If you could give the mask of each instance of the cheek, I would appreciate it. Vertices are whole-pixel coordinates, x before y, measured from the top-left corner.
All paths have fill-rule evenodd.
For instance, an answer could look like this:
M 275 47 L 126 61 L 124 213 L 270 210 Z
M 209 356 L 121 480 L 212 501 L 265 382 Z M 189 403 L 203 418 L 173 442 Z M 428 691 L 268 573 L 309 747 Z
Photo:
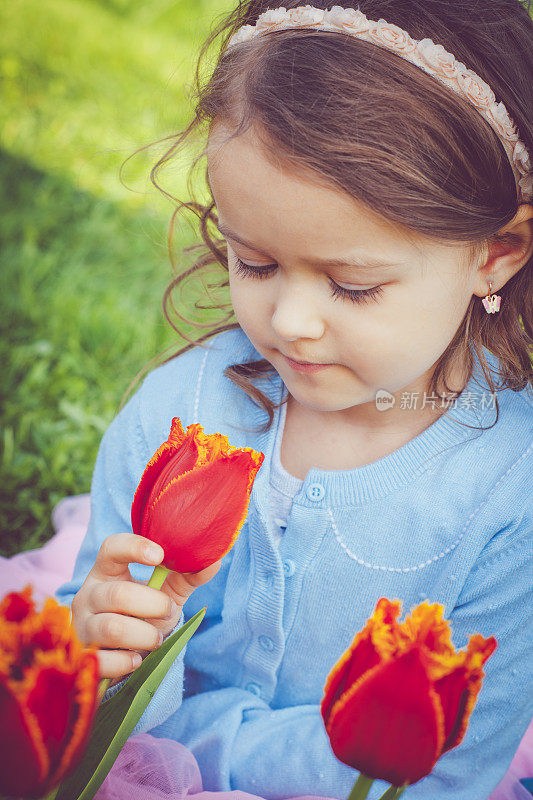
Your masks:
M 351 336 L 343 339 L 348 352 L 368 384 L 396 391 L 431 367 L 444 351 L 453 337 L 466 309 L 462 308 L 456 295 L 440 281 L 435 281 L 435 286 L 426 288 L 413 282 L 410 286 L 397 285 L 389 289 L 388 302 L 372 308 L 372 313 L 357 315 L 357 327 Z
M 267 310 L 266 305 L 267 301 L 266 292 L 260 281 L 244 280 L 233 275 L 230 270 L 229 277 L 229 286 L 231 303 L 237 320 L 245 332 L 248 334 L 263 326 L 267 315 Z
M 340 356 L 344 358 L 348 364 L 354 365 L 359 374 L 370 385 L 381 386 L 384 375 L 391 376 L 401 372 L 406 362 L 417 359 L 420 351 L 424 349 L 424 342 L 431 344 L 431 333 L 428 337 L 428 327 L 435 318 L 421 308 L 422 297 L 415 298 L 412 291 L 398 283 L 384 284 L 384 293 L 377 304 L 371 301 L 360 306 L 339 306 L 334 315 L 333 330 Z

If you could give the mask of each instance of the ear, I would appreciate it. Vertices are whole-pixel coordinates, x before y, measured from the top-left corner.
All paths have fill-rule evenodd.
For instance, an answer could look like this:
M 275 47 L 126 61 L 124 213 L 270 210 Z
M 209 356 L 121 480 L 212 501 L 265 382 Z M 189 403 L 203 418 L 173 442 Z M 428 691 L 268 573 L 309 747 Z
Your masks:
M 533 254 L 533 204 L 522 204 L 514 218 L 497 232 L 496 236 L 504 238 L 488 240 L 483 258 L 477 272 L 474 294 L 480 297 L 485 297 L 488 293 L 490 280 L 492 293 L 499 291 L 511 277 L 512 277 L 526 264 Z

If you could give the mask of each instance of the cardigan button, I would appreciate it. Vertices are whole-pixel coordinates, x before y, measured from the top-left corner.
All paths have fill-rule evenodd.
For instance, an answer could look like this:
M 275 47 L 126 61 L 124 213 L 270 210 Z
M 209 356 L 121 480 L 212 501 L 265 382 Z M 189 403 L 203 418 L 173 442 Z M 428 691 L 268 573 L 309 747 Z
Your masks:
M 313 483 L 308 486 L 306 491 L 306 495 L 308 499 L 312 501 L 317 502 L 323 499 L 325 495 L 325 489 L 322 485 L 317 483 Z
M 274 647 L 274 643 L 273 643 L 272 639 L 264 635 L 260 635 L 258 640 L 262 647 L 268 651 L 272 651 Z
M 250 692 L 258 696 L 262 695 L 261 694 L 261 686 L 254 682 L 251 682 L 247 684 L 245 688 Z
M 283 562 L 283 568 L 285 576 L 289 577 L 293 575 L 295 571 L 295 566 L 294 562 L 290 559 L 288 559 Z

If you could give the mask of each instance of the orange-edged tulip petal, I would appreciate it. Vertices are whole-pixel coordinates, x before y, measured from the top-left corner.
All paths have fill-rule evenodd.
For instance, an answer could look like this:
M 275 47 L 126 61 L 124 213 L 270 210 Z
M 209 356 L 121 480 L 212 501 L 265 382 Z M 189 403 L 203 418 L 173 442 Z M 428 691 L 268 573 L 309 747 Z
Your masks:
M 224 457 L 193 470 L 167 484 L 159 496 L 155 498 L 151 515 L 150 538 L 162 546 L 165 552 L 164 566 L 179 572 L 195 572 L 205 568 L 224 556 L 232 547 L 245 520 L 253 480 L 262 460 L 252 452 L 236 451 Z
M 321 703 L 321 713 L 324 720 L 329 719 L 332 707 L 338 698 L 364 674 L 382 661 L 382 654 L 385 647 L 389 652 L 394 652 L 398 626 L 395 621 L 400 612 L 400 606 L 398 602 L 392 603 L 385 598 L 381 598 L 372 617 L 367 622 L 364 629 L 357 634 L 349 648 L 341 657 L 329 673 L 324 689 L 324 696 Z
M 446 738 L 442 750 L 442 754 L 460 743 L 465 735 L 469 720 L 482 684 L 484 674 L 482 667 L 497 646 L 496 638 L 492 637 L 486 639 L 477 633 L 470 638 L 463 664 L 439 680 L 435 681 L 434 687 L 438 695 L 445 714 L 445 732 Z
M 462 740 L 484 675 L 481 668 L 498 644 L 493 636 L 487 639 L 478 634 L 471 637 L 467 651 L 456 652 L 451 641 L 449 621 L 442 619 L 443 605 L 436 603 L 429 605 L 426 601 L 411 611 L 411 615 L 400 625 L 397 621 L 401 602 L 380 598 L 373 614 L 328 675 L 320 708 L 332 749 L 338 758 L 370 778 L 385 780 L 397 786 L 414 783 L 431 772 L 439 757 Z
M 189 425 L 185 433 L 179 418 L 173 418 L 169 438 L 162 444 L 147 465 L 134 496 L 131 513 L 133 531 L 160 544 L 166 552 L 162 566 L 180 572 L 196 572 L 219 560 L 232 547 L 245 520 L 254 479 L 264 459 L 264 455 L 250 448 L 231 448 L 227 437 L 219 433 L 205 434 L 200 423 Z
M 38 798 L 48 793 L 73 769 L 81 756 L 90 731 L 97 704 L 98 676 L 98 660 L 95 648 L 84 648 L 78 640 L 70 621 L 70 610 L 57 604 L 54 598 L 47 598 L 42 610 L 37 612 L 31 596 L 32 588 L 28 584 L 22 592 L 8 594 L 0 604 L 0 794 L 14 797 Z
M 95 691 L 98 681 L 98 662 L 94 652 L 81 659 L 77 670 L 74 674 L 66 661 L 61 662 L 56 653 L 50 653 L 40 661 L 32 688 L 28 692 L 26 701 L 28 710 L 32 713 L 39 726 L 42 738 L 46 745 L 49 757 L 49 774 L 46 784 L 46 792 L 56 786 L 81 758 L 90 733 L 92 720 L 97 707 L 97 697 Z M 50 713 L 50 697 L 54 697 L 54 713 Z
M 168 475 L 170 479 L 193 468 L 198 458 L 198 451 L 194 440 L 185 435 L 179 418 L 173 418 L 171 425 L 171 431 L 168 438 L 158 449 L 147 465 L 135 493 L 132 505 L 131 513 L 133 533 L 141 534 L 144 510 L 154 486 L 159 493 L 164 485 L 164 481 Z
M 332 709 L 327 728 L 332 748 L 339 759 L 354 766 L 367 777 L 383 779 L 397 786 L 418 781 L 432 770 L 439 756 L 444 737 L 444 725 L 442 709 L 429 679 L 419 650 L 415 648 L 398 658 L 377 666 L 370 670 L 345 692 Z M 353 722 L 357 719 L 361 722 L 354 728 Z
M 24 705 L 20 704 L 11 691 L 4 676 L 0 674 L 0 790 L 2 794 L 11 797 L 29 796 L 36 787 L 43 786 L 48 770 L 48 755 L 37 725 Z

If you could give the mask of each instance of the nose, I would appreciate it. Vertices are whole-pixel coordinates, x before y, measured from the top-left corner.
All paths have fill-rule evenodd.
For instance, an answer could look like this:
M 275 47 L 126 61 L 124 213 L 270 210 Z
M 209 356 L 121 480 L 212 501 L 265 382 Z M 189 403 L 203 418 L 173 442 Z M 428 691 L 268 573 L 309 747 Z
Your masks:
M 279 282 L 279 290 L 275 304 L 275 309 L 271 319 L 271 323 L 274 330 L 280 338 L 289 341 L 308 338 L 313 339 L 320 339 L 324 333 L 324 324 L 320 307 L 320 300 L 310 285 L 305 287 L 299 282 L 284 280 Z

